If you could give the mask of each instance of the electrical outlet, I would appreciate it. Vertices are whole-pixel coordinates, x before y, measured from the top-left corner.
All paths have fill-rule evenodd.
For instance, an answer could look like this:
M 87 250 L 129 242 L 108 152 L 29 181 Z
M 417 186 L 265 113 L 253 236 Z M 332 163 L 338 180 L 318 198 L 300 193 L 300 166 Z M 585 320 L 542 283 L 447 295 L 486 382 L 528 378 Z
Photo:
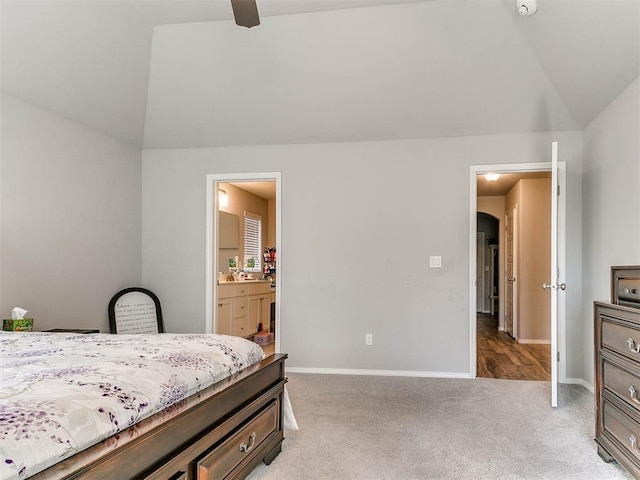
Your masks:
M 365 335 L 365 345 L 369 346 L 373 345 L 373 337 L 372 333 L 368 333 L 366 334 Z

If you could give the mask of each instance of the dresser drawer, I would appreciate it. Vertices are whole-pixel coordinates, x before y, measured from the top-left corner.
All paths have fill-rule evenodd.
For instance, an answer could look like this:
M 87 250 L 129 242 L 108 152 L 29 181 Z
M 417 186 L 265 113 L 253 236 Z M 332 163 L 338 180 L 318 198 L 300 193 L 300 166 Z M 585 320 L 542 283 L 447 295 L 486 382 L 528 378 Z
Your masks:
M 631 372 L 615 364 L 611 363 L 605 359 L 603 363 L 603 367 L 604 387 L 617 395 L 625 401 L 631 407 L 640 412 L 640 372 Z
M 608 402 L 604 402 L 604 430 L 611 435 L 624 447 L 626 452 L 636 460 L 636 462 L 640 461 L 640 425 Z
M 243 426 L 235 433 L 208 454 L 197 463 L 197 480 L 220 480 L 225 478 L 255 450 L 274 432 L 276 432 L 278 426 L 277 422 L 279 403 L 275 401 L 260 413 Z
M 636 362 L 640 362 L 640 330 L 616 323 L 611 322 L 606 318 L 602 318 L 602 347 L 611 350 L 624 356 Z

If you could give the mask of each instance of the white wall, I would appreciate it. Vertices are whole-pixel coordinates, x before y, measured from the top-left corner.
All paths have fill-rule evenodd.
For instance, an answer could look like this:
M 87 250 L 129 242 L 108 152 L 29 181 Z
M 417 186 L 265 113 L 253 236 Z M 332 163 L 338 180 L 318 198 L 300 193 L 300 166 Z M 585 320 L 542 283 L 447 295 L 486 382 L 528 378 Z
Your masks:
M 0 314 L 6 318 L 14 305 L 26 308 L 35 319 L 35 329 L 62 328 L 97 328 L 108 332 L 107 305 L 116 290 L 140 283 L 141 181 L 141 154 L 139 149 L 109 138 L 83 126 L 43 110 L 9 95 L 2 94 L 1 208 L 0 301 Z
M 583 258 L 584 277 L 583 286 L 583 310 L 582 327 L 584 346 L 584 378 L 593 385 L 594 354 L 593 337 L 593 301 L 610 299 L 610 267 L 614 265 L 640 265 L 640 123 L 639 119 L 640 79 L 636 80 L 584 129 L 583 234 L 584 243 Z
M 278 280 L 282 289 L 282 323 L 280 331 L 282 350 L 290 354 L 290 367 L 404 370 L 455 373 L 469 373 L 469 164 L 478 164 L 549 161 L 551 140 L 561 141 L 561 160 L 567 160 L 569 172 L 569 208 L 580 213 L 581 134 L 577 132 L 329 144 L 160 150 L 143 150 L 142 282 L 161 296 L 169 330 L 202 333 L 205 329 L 205 174 L 282 171 L 282 237 L 280 241 Z M 568 242 L 578 246 L 577 259 L 571 256 L 570 267 L 580 276 L 580 227 L 568 230 Z M 428 269 L 428 255 L 442 255 L 443 269 Z M 581 343 L 570 358 L 574 370 L 581 370 Z M 374 346 L 364 347 L 364 333 L 374 334 Z M 579 310 L 569 310 L 569 322 L 579 321 Z

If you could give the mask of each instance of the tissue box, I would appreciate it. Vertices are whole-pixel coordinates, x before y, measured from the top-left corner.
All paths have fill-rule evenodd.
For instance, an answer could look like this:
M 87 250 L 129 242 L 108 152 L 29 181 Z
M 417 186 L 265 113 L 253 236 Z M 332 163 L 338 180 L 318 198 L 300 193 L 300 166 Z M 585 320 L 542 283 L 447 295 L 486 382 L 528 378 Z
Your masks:
M 29 332 L 33 332 L 33 319 L 27 318 L 23 319 L 3 319 L 3 331 Z
M 260 332 L 254 335 L 254 342 L 260 345 L 266 345 L 272 343 L 274 340 L 274 334 L 269 332 Z

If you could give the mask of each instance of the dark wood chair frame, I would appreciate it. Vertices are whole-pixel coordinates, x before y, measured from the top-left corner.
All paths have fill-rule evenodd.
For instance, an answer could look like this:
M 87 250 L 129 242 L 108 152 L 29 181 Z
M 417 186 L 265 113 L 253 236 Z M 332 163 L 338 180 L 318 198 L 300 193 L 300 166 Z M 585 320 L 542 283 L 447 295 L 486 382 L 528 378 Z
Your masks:
M 138 292 L 143 293 L 150 297 L 155 304 L 156 314 L 158 325 L 158 333 L 164 333 L 164 326 L 160 302 L 157 296 L 149 290 L 141 287 L 129 287 L 120 291 L 113 296 L 108 307 L 110 330 L 112 334 L 117 334 L 117 325 L 115 311 L 116 302 L 124 295 L 133 292 Z

